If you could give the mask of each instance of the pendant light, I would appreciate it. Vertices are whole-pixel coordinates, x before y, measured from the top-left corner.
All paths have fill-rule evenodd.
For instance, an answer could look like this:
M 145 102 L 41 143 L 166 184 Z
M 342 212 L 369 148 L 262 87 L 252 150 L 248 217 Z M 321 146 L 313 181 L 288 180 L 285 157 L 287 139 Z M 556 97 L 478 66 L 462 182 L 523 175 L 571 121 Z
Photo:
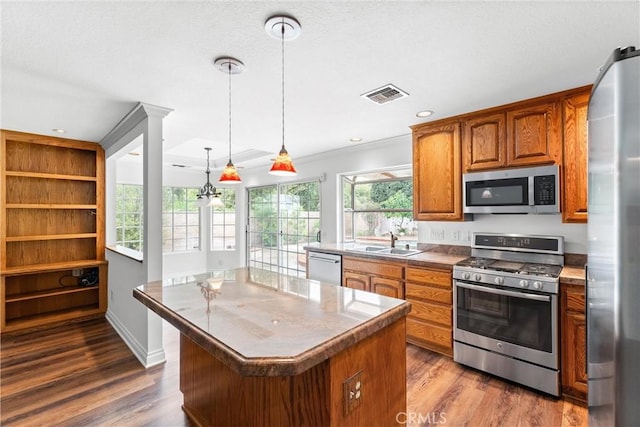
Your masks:
M 229 96 L 228 100 L 229 106 L 229 130 L 228 134 L 229 144 L 229 160 L 219 179 L 219 183 L 232 184 L 236 184 L 241 183 L 241 179 L 231 159 L 231 98 L 231 74 L 240 74 L 244 69 L 244 64 L 240 61 L 234 58 L 228 57 L 222 57 L 214 60 L 214 65 L 222 72 L 228 74 L 228 89 Z
M 220 197 L 221 193 L 210 183 L 210 171 L 209 160 L 210 152 L 213 148 L 207 147 L 205 149 L 207 153 L 207 167 L 205 172 L 207 177 L 206 182 L 199 191 L 197 198 L 201 207 L 207 206 L 208 207 L 223 207 L 224 205 Z
M 280 151 L 271 168 L 269 173 L 273 175 L 284 176 L 293 176 L 297 173 L 294 167 L 291 159 L 285 147 L 285 101 L 284 90 L 285 86 L 284 49 L 284 42 L 296 39 L 301 34 L 301 27 L 298 21 L 294 18 L 287 16 L 277 15 L 269 18 L 265 23 L 265 30 L 271 36 L 281 41 L 282 69 L 282 145 Z

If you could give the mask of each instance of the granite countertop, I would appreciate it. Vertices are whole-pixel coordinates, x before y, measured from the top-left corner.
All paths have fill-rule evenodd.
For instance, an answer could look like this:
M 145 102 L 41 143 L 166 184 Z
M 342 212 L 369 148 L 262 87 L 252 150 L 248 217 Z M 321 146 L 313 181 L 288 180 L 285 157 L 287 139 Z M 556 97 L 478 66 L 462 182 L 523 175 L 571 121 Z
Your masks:
M 584 267 L 572 266 L 564 266 L 562 270 L 560 275 L 560 279 L 561 283 L 568 284 L 581 285 L 585 286 L 585 272 Z
M 366 292 L 279 274 L 255 268 L 240 268 L 179 277 L 148 283 L 133 290 L 134 297 L 177 328 L 182 333 L 240 374 L 246 376 L 285 376 L 296 375 L 327 359 L 407 315 L 411 305 L 405 301 Z
M 470 256 L 470 247 L 462 246 L 436 245 L 423 245 L 419 244 L 419 249 L 424 249 L 421 253 L 409 256 L 401 256 L 385 255 L 379 254 L 375 255 L 364 252 L 351 250 L 353 243 L 336 243 L 334 244 L 312 244 L 304 247 L 306 249 L 312 251 L 344 255 L 347 256 L 390 261 L 399 262 L 409 265 L 430 267 L 430 266 L 450 268 L 454 265 Z M 583 266 L 586 261 L 586 255 L 567 254 L 565 257 L 565 262 L 569 261 L 573 265 L 565 265 L 562 270 L 560 276 L 561 283 L 569 284 L 584 285 L 585 279 L 584 268 Z
M 336 243 L 334 244 L 313 244 L 304 247 L 310 251 L 337 254 L 354 257 L 365 258 L 373 260 L 381 260 L 399 262 L 409 265 L 417 266 L 449 268 L 470 256 L 470 248 L 459 246 L 447 246 L 420 248 L 424 251 L 414 255 L 406 256 L 401 256 L 386 254 L 373 254 L 360 251 L 352 251 L 353 243 Z

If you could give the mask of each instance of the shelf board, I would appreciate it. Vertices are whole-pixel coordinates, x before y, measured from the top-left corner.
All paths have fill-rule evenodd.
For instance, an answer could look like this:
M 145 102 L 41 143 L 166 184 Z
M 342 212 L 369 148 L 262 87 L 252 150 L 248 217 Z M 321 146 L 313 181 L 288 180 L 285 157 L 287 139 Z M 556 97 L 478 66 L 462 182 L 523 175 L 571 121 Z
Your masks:
M 55 296 L 64 295 L 81 292 L 96 291 L 100 290 L 98 286 L 88 286 L 84 287 L 78 286 L 71 286 L 63 287 L 62 287 L 47 290 L 15 295 L 7 295 L 5 299 L 5 303 L 12 303 L 31 300 Z
M 54 311 L 35 315 L 22 317 L 15 319 L 7 319 L 6 324 L 3 328 L 2 332 L 6 332 L 44 325 L 48 325 L 53 322 L 57 322 L 73 320 L 83 317 L 102 315 L 104 311 L 94 305 L 89 306 L 78 307 L 71 309 Z
M 92 204 L 52 204 L 22 203 L 8 203 L 4 206 L 9 209 L 79 209 L 96 210 L 98 205 Z
M 98 233 L 75 233 L 73 234 L 67 234 L 45 235 L 41 235 L 19 236 L 6 237 L 6 242 L 16 242 L 33 241 L 54 240 L 77 239 L 96 238 Z
M 100 265 L 106 265 L 108 261 L 100 260 L 80 260 L 78 261 L 72 261 L 56 263 L 27 265 L 23 266 L 11 267 L 5 269 L 0 273 L 4 276 L 24 275 L 28 274 L 53 271 L 59 271 L 80 268 L 96 267 Z
M 33 172 L 15 171 L 6 171 L 6 176 L 25 177 L 30 178 L 53 179 L 62 180 L 85 181 L 89 181 L 96 182 L 97 178 L 94 176 L 70 175 L 64 174 L 42 173 Z

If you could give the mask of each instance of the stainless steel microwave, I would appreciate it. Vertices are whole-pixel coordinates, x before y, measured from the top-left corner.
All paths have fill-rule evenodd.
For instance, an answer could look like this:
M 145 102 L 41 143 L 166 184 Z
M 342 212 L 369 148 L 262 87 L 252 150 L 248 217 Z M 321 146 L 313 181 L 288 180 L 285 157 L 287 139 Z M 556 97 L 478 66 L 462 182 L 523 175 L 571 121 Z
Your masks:
M 554 214 L 560 212 L 559 193 L 559 167 L 555 165 L 547 166 L 468 173 L 463 175 L 463 213 L 497 213 L 501 214 L 514 213 Z

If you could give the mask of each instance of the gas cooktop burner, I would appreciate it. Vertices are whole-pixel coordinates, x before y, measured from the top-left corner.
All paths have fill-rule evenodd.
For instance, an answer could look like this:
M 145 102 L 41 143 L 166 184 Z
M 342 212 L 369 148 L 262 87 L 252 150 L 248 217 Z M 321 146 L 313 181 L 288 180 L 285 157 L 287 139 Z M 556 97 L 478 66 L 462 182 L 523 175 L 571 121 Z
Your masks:
M 490 272 L 506 272 L 524 275 L 548 277 L 554 278 L 559 277 L 562 267 L 554 265 L 541 264 L 507 261 L 488 258 L 470 257 L 456 264 L 457 266 L 464 267 L 478 268 Z

